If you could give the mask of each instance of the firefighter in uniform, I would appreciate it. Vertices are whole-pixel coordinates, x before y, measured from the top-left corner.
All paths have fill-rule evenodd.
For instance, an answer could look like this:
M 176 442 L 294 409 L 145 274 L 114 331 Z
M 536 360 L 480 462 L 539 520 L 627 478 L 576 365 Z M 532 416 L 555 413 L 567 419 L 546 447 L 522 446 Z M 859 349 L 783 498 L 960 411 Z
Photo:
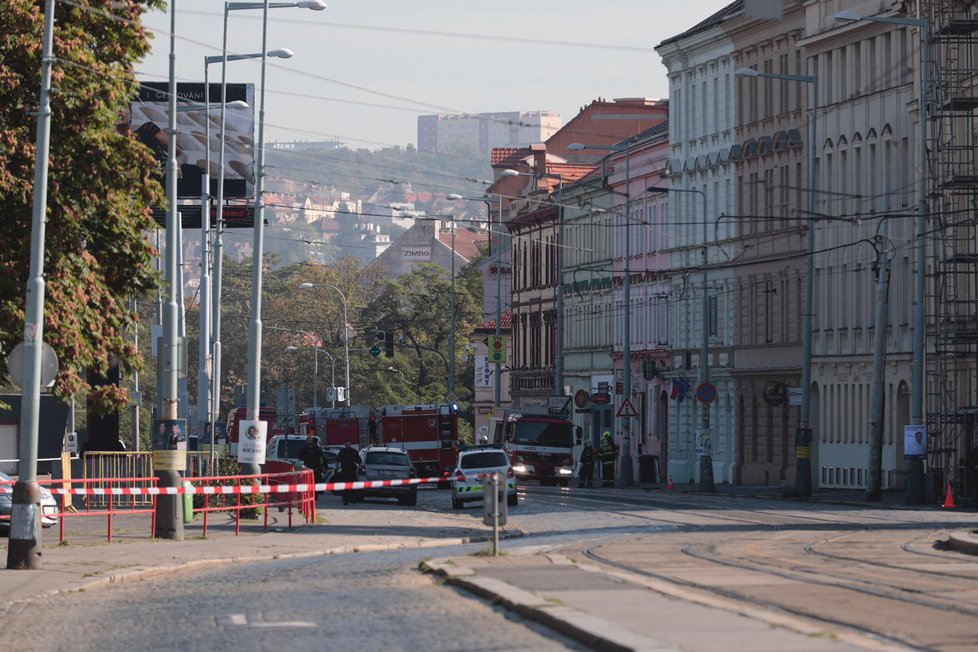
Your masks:
M 599 455 L 602 467 L 602 487 L 613 487 L 615 484 L 615 465 L 619 451 L 619 447 L 614 441 L 610 432 L 606 431 L 603 435 L 603 440 Z
M 326 470 L 326 464 L 325 457 L 315 437 L 311 436 L 307 438 L 305 447 L 300 451 L 299 458 L 303 463 L 305 468 L 313 470 L 316 484 L 325 482 Z M 316 492 L 317 498 L 323 492 Z
M 356 482 L 359 470 L 361 465 L 359 455 L 356 450 L 352 448 L 351 443 L 347 441 L 344 448 L 338 453 L 339 479 L 340 482 Z M 359 501 L 359 493 L 353 490 L 343 490 L 342 495 L 344 505 Z
M 580 456 L 579 487 L 593 487 L 594 465 L 597 459 L 595 451 L 590 442 L 586 442 Z

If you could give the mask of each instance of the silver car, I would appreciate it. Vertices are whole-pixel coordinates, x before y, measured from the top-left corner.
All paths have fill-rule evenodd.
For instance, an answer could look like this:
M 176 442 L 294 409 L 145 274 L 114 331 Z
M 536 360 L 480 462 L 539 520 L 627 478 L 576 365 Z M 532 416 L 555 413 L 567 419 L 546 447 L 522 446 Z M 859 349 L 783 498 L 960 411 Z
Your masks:
M 360 451 L 362 464 L 359 480 L 364 481 L 375 481 L 405 479 L 417 477 L 416 471 L 407 452 L 399 448 L 387 447 L 369 447 Z M 357 491 L 358 497 L 368 496 L 377 497 L 390 497 L 397 498 L 398 502 L 403 505 L 413 506 L 417 504 L 417 485 L 400 485 L 398 486 L 370 488 Z
M 505 451 L 500 448 L 489 445 L 470 448 L 460 452 L 457 464 L 451 478 L 452 506 L 455 510 L 463 508 L 465 502 L 483 500 L 487 475 L 498 472 L 506 481 L 507 505 L 512 506 L 518 505 L 517 480 L 513 468 Z
M 42 527 L 49 528 L 57 523 L 57 515 L 61 510 L 60 506 L 49 489 L 41 486 L 41 504 L 42 514 L 41 521 Z M 12 493 L 2 492 L 0 496 L 0 531 L 6 534 L 9 530 L 12 507 Z M 0 472 L 0 484 L 12 489 L 13 479 L 5 473 Z

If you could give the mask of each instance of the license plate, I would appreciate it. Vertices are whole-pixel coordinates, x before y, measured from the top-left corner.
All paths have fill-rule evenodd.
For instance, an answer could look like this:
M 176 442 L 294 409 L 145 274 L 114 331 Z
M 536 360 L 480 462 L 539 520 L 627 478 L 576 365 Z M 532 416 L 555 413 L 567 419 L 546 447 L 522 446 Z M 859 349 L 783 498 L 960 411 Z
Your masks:
M 378 470 L 377 475 L 381 477 L 396 477 L 398 472 L 390 470 Z

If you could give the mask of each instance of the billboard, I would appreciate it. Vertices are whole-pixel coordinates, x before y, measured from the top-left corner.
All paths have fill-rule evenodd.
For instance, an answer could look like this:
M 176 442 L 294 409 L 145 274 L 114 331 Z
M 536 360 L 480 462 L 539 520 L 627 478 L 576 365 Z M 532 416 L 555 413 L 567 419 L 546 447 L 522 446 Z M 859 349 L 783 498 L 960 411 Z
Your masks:
M 199 198 L 202 193 L 202 174 L 205 166 L 207 146 L 205 121 L 209 120 L 210 130 L 211 195 L 216 196 L 218 165 L 220 154 L 220 110 L 221 84 L 209 84 L 207 101 L 211 104 L 209 111 L 204 110 L 204 83 L 179 83 L 177 87 L 177 106 L 186 108 L 195 104 L 201 105 L 200 110 L 179 110 L 177 116 L 177 158 L 179 165 L 178 198 Z M 247 108 L 226 109 L 225 114 L 225 135 L 224 197 L 229 198 L 251 197 L 255 178 L 254 149 L 255 117 L 255 90 L 253 84 L 226 84 L 226 102 L 242 101 L 247 103 Z M 141 82 L 138 96 L 130 107 L 129 128 L 136 137 L 150 148 L 159 164 L 157 178 L 163 184 L 168 156 L 168 137 L 166 132 L 169 120 L 168 82 Z

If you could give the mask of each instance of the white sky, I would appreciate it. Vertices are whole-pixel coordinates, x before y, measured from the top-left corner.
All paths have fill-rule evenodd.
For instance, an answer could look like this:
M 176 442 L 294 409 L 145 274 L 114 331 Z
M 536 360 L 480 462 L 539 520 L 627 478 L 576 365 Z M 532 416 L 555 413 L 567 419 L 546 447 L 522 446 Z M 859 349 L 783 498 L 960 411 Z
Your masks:
M 287 48 L 296 52 L 290 60 L 268 59 L 266 101 L 266 141 L 339 139 L 356 149 L 416 143 L 416 116 L 429 113 L 551 110 L 560 113 L 565 123 L 594 98 L 668 97 L 665 70 L 653 48 L 663 40 L 685 30 L 727 5 L 730 0 L 496 0 L 489 2 L 457 0 L 327 0 L 328 8 L 321 12 L 293 8 L 269 10 L 268 49 Z M 223 0 L 177 0 L 177 76 L 180 81 L 203 81 L 203 56 L 221 53 Z M 161 11 L 146 15 L 146 26 L 155 35 L 152 54 L 136 68 L 140 80 L 164 81 L 168 74 L 170 17 Z M 253 53 L 261 50 L 261 9 L 230 12 L 228 52 Z M 238 61 L 228 65 L 228 82 L 259 82 L 260 68 L 257 61 Z M 220 64 L 210 66 L 210 81 L 220 82 Z

